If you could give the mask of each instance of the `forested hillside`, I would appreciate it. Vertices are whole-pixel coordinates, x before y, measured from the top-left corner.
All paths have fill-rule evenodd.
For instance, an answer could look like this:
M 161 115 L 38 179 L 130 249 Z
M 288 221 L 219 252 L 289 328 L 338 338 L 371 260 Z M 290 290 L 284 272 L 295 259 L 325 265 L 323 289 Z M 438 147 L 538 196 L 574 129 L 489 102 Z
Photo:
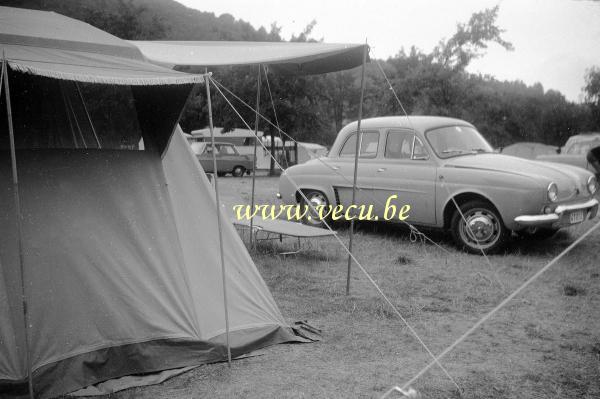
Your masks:
M 367 67 L 367 82 L 364 106 L 364 116 L 403 115 L 402 110 L 382 73 L 383 69 L 408 114 L 453 116 L 470 121 L 497 147 L 517 141 L 537 141 L 558 145 L 563 143 L 569 135 L 600 128 L 600 68 L 591 68 L 586 78 L 586 104 L 568 102 L 561 93 L 551 90 L 545 91 L 541 84 L 527 85 L 519 81 L 498 81 L 492 77 L 469 74 L 466 69 L 472 59 L 485 55 L 486 46 L 495 42 L 510 51 L 513 45 L 503 40 L 502 31 L 496 24 L 498 7 L 473 14 L 470 20 L 458 25 L 454 35 L 440 43 L 430 54 L 417 49 L 398 49 L 397 55 L 386 60 L 373 60 Z M 278 26 L 254 28 L 248 23 L 227 14 L 219 16 L 191 9 L 171 0 L 3 0 L 0 4 L 19 7 L 51 10 L 80 19 L 125 39 L 216 40 L 234 40 L 281 41 Z M 353 70 L 319 76 L 295 77 L 268 75 L 279 122 L 283 130 L 300 140 L 330 144 L 343 124 L 356 118 L 359 92 L 360 67 Z M 254 103 L 257 67 L 216 68 L 213 76 L 247 102 Z M 184 131 L 203 127 L 207 124 L 205 94 L 201 91 L 189 103 L 182 120 Z M 227 128 L 245 127 L 216 92 L 213 96 L 215 124 Z M 261 110 L 274 121 L 274 116 L 267 88 L 263 83 Z M 305 32 L 300 32 L 292 40 L 301 41 L 310 40 L 310 25 Z M 243 114 L 251 124 L 254 120 L 253 113 L 245 109 Z M 263 124 L 259 127 L 269 134 L 273 130 Z

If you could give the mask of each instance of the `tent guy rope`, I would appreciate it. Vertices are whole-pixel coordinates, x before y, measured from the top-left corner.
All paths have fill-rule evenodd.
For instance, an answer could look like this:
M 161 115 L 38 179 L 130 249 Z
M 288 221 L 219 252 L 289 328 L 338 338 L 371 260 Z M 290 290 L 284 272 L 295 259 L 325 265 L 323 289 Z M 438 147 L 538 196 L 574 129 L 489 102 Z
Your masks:
M 600 220 L 588 230 L 543 267 L 534 274 L 495 307 L 485 315 L 436 357 L 435 359 L 439 361 L 474 332 L 484 323 L 488 320 L 521 292 L 581 242 L 600 226 Z M 433 366 L 438 363 L 433 360 L 413 377 L 404 384 L 401 389 L 407 389 Z M 387 397 L 387 393 L 382 398 Z
M 285 149 L 285 144 L 280 126 L 272 93 L 268 76 L 268 67 L 265 65 L 263 68 L 268 91 L 276 125 L 277 131 L 281 141 L 282 141 L 283 150 L 283 155 L 285 163 L 286 168 L 290 166 L 287 157 L 287 153 Z M 258 105 L 257 108 L 258 111 Z
M 384 300 L 409 330 L 430 356 L 435 360 L 435 356 L 419 335 L 403 316 L 397 308 L 385 294 L 376 282 L 339 237 L 335 234 L 335 238 L 375 288 Z M 214 86 L 229 105 L 249 130 L 251 130 L 249 125 L 233 105 L 216 84 Z M 460 388 L 454 379 L 443 366 L 441 363 L 434 360 L 434 362 L 444 373 L 460 391 Z M 315 208 L 308 200 L 303 192 L 295 182 L 291 178 L 290 180 L 310 208 L 316 212 Z M 261 141 L 261 144 L 274 160 L 279 169 L 284 169 Z M 325 226 L 331 231 L 334 231 L 325 220 L 324 222 Z M 212 76 L 209 80 L 213 81 Z
M 452 253 L 423 233 L 413 225 L 405 220 L 400 221 L 407 226 L 410 230 L 415 232 L 416 234 L 425 238 L 429 242 L 447 254 L 449 255 Z M 221 88 L 249 109 L 255 112 L 255 109 L 213 77 L 211 77 L 211 81 L 217 86 Z M 345 177 L 342 173 L 335 169 L 323 159 L 317 156 L 316 160 L 328 168 L 333 173 L 337 175 L 347 183 L 352 185 L 352 180 Z M 271 126 L 276 128 L 289 139 L 301 147 L 303 145 L 297 141 L 289 134 L 274 124 L 264 115 L 260 114 L 262 120 Z M 384 205 L 385 204 L 367 191 L 363 190 L 359 185 L 357 189 L 367 196 L 371 200 L 380 205 Z
M 403 105 L 398 96 L 381 65 L 377 59 L 374 60 L 386 81 L 395 98 L 408 122 L 409 122 L 413 131 L 415 130 L 413 125 L 406 110 Z M 471 235 L 475 237 L 469 224 L 465 218 L 462 211 L 455 200 L 454 196 L 450 196 L 462 218 Z M 486 260 L 490 268 L 493 270 L 493 267 L 490 261 L 483 248 L 480 246 L 480 251 Z M 447 187 L 442 183 L 450 195 L 450 193 Z
M 484 316 L 462 335 L 436 357 L 437 360 L 440 360 L 469 336 L 480 326 L 484 323 L 529 285 L 577 245 L 597 228 L 600 227 L 600 222 L 598 222 L 558 255 L 515 290 L 499 304 Z M 386 392 L 381 398 L 383 399 L 387 397 L 392 393 L 396 391 L 402 392 L 407 389 L 437 362 L 433 361 L 418 372 L 414 377 L 409 380 L 400 388 L 394 387 Z M 410 118 L 402 104 L 379 62 L 376 59 L 377 64 L 396 100 L 410 123 Z M 469 226 L 456 200 L 452 197 L 454 203 L 464 222 Z M 489 266 L 494 269 L 483 249 L 481 249 L 482 254 L 485 258 Z M 501 285 L 504 291 L 504 287 L 495 273 L 497 283 Z M 448 187 L 443 182 L 442 184 L 450 194 Z
M 219 193 L 218 184 L 218 176 L 215 172 L 214 181 L 215 185 L 216 217 L 218 228 L 219 254 L 220 254 L 221 271 L 223 294 L 225 323 L 226 331 L 226 341 L 228 365 L 230 368 L 232 359 L 231 355 L 229 318 L 226 276 L 226 269 L 223 242 L 222 225 Z M 210 78 L 207 72 L 204 76 L 208 106 L 209 122 L 209 126 L 211 137 L 213 168 L 216 173 L 217 170 L 216 150 L 214 136 L 214 131 L 212 115 L 212 107 L 210 91 Z
M 30 322 L 26 288 L 25 283 L 26 279 L 24 259 L 23 240 L 22 214 L 20 197 L 14 133 L 8 75 L 8 67 L 6 59 L 3 53 L 1 78 L 0 87 L 4 84 L 9 135 L 14 199 L 17 226 L 19 271 L 21 290 L 21 297 L 23 320 L 24 327 L 25 361 L 27 369 L 27 378 L 29 395 L 30 399 L 34 398 L 32 367 L 30 341 Z

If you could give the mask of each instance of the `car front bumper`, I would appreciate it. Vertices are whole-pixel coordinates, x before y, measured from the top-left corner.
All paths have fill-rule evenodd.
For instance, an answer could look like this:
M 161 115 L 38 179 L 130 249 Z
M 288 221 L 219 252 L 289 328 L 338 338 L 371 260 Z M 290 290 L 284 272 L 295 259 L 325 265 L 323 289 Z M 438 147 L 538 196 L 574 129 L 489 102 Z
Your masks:
M 522 215 L 515 218 L 514 220 L 519 226 L 526 227 L 545 226 L 555 228 L 565 227 L 583 222 L 585 220 L 594 218 L 598 212 L 599 204 L 598 200 L 594 199 L 591 199 L 582 203 L 559 205 L 555 208 L 554 212 L 548 214 L 528 215 Z M 579 212 L 583 212 L 583 219 L 575 221 L 570 216 Z

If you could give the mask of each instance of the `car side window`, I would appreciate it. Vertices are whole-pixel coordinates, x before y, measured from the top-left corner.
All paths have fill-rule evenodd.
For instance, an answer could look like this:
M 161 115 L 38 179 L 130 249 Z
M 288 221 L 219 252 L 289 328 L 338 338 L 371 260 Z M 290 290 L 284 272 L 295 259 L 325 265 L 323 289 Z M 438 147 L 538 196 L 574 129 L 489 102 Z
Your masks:
M 404 130 L 389 130 L 387 136 L 385 148 L 385 158 L 392 159 L 411 159 L 412 155 L 414 136 L 412 132 Z
M 413 132 L 405 130 L 388 130 L 385 148 L 385 158 L 390 159 L 415 159 L 422 160 L 428 158 L 428 154 L 422 142 Z
M 429 159 L 429 155 L 422 142 L 418 137 L 414 136 L 414 141 L 412 159 L 423 160 Z
M 231 146 L 219 146 L 219 152 L 226 155 L 235 155 L 235 152 Z
M 379 141 L 379 132 L 367 132 L 361 132 L 360 155 L 361 158 L 372 158 L 376 157 Z M 340 157 L 353 157 L 355 154 L 356 144 L 356 140 L 357 134 L 353 132 L 353 134 L 349 136 L 345 143 L 340 152 Z
M 206 154 L 212 154 L 213 150 L 213 147 L 211 145 L 207 145 L 204 152 Z M 218 148 L 215 152 L 215 154 L 219 154 Z

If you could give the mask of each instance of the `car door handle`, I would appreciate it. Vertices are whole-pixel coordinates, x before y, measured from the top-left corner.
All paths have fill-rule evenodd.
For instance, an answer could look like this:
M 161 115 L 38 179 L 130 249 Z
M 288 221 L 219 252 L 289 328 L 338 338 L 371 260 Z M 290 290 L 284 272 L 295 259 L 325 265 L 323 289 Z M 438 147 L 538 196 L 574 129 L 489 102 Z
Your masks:
M 339 166 L 332 166 L 330 167 L 334 170 L 339 170 Z
M 387 169 L 385 168 L 381 168 L 377 169 L 377 172 L 383 172 Z

